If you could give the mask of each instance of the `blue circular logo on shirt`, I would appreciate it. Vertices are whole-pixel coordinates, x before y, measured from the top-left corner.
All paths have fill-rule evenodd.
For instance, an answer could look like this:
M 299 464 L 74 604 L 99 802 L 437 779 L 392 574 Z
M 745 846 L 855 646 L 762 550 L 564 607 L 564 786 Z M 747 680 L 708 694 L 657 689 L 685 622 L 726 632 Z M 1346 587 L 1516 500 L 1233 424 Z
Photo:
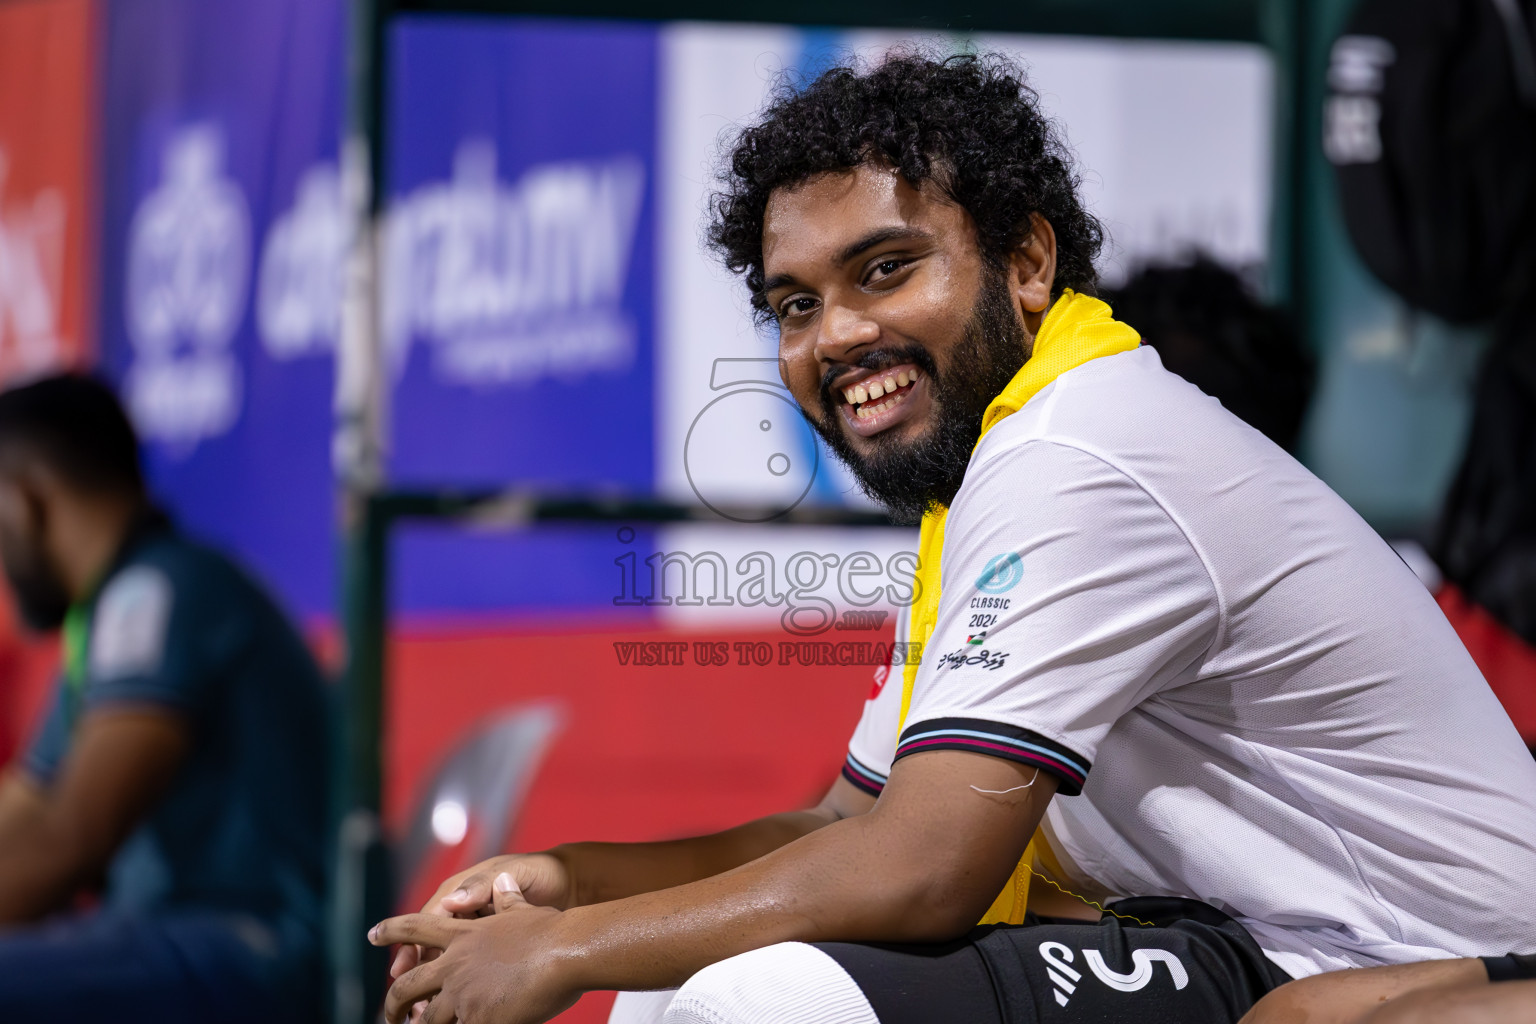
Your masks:
M 1001 594 L 1014 588 L 1022 578 L 1021 559 L 1017 552 L 1009 552 L 992 558 L 976 582 L 977 589 L 987 594 Z

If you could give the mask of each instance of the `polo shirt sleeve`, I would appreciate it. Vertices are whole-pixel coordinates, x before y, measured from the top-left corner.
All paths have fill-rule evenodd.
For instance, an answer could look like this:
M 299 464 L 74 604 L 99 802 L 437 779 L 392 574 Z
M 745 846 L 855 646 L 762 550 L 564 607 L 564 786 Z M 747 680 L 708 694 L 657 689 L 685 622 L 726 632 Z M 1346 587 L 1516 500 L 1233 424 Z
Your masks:
M 907 608 L 902 608 L 897 616 L 892 661 L 875 669 L 868 697 L 853 735 L 841 774 L 846 780 L 865 793 L 878 797 L 884 789 L 896 751 L 904 673 L 903 651 L 908 631 Z
M 67 750 L 69 737 L 65 687 L 62 678 L 56 681 L 48 711 L 21 760 L 22 767 L 33 779 L 45 785 L 52 782 Z
M 1160 503 L 1131 478 L 1095 454 L 1060 442 L 1034 439 L 1011 446 L 973 466 L 946 523 L 939 616 L 915 682 L 913 701 L 896 757 L 937 749 L 969 750 L 1018 761 L 1056 775 L 1062 795 L 1079 794 L 1101 744 L 1122 715 L 1191 678 L 1216 638 L 1222 615 L 1216 589 L 1194 545 Z
M 86 709 L 116 703 L 145 703 L 190 713 L 199 705 L 210 668 L 205 655 L 218 624 L 211 621 L 207 601 L 198 601 L 185 582 L 163 565 L 140 561 L 121 570 L 107 581 L 96 601 L 89 634 L 83 695 Z

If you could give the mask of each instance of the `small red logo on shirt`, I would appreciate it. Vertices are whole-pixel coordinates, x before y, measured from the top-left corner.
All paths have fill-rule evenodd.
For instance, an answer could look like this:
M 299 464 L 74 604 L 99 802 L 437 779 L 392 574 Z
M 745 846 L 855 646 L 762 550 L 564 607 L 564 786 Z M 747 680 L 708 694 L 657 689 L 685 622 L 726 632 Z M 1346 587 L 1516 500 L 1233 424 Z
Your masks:
M 867 700 L 872 700 L 876 699 L 882 690 L 885 684 L 889 674 L 889 666 L 882 665 L 876 668 L 873 678 L 873 684 Z

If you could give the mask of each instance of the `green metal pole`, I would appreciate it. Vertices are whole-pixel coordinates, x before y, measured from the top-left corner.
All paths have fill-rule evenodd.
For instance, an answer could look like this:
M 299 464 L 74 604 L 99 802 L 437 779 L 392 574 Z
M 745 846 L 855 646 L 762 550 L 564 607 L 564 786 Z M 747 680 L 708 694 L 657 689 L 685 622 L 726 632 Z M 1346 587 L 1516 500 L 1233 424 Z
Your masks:
M 387 856 L 380 824 L 387 574 L 387 545 L 391 519 L 378 498 L 361 499 L 346 542 L 343 600 L 347 658 L 343 680 L 336 860 L 333 887 L 332 943 L 333 981 L 332 1019 L 337 1024 L 366 1024 L 375 1017 L 384 986 L 385 954 L 366 943 L 366 929 L 391 910 Z
M 1307 99 L 1303 62 L 1303 47 L 1309 15 L 1309 0 L 1264 0 L 1260 10 L 1261 34 L 1274 60 L 1273 145 L 1268 290 L 1270 300 L 1289 310 L 1299 329 L 1305 329 L 1306 290 L 1304 276 L 1302 215 L 1304 208 L 1303 191 L 1309 120 L 1305 115 Z
M 347 133 L 342 145 L 342 186 L 350 221 L 350 236 L 345 268 L 342 329 L 338 347 L 333 456 L 339 487 L 343 537 L 342 612 L 346 658 L 342 687 L 333 811 L 336 842 L 332 882 L 330 951 L 332 1024 L 368 1024 L 377 1014 L 385 982 L 385 953 L 367 944 L 366 929 L 392 909 L 387 859 L 380 820 L 382 771 L 388 512 L 375 498 L 383 487 L 387 388 L 378 327 L 378 251 L 385 198 L 385 32 L 393 0 L 352 0 L 349 48 Z

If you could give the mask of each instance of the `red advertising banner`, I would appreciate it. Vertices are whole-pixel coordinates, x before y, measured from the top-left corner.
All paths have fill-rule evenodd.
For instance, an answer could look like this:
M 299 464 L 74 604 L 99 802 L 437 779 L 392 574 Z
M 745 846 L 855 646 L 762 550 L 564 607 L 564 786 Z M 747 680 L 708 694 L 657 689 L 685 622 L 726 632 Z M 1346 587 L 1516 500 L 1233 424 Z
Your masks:
M 89 354 L 88 273 L 90 151 L 93 126 L 92 0 L 23 0 L 0 5 L 0 384 L 67 364 L 85 363 Z
M 91 335 L 92 143 L 95 133 L 94 98 L 94 0 L 16 0 L 0 5 L 0 386 L 64 366 L 90 363 L 95 349 Z M 8 759 L 31 729 L 56 656 L 54 645 L 33 643 L 18 634 L 6 592 L 0 587 L 0 763 Z

